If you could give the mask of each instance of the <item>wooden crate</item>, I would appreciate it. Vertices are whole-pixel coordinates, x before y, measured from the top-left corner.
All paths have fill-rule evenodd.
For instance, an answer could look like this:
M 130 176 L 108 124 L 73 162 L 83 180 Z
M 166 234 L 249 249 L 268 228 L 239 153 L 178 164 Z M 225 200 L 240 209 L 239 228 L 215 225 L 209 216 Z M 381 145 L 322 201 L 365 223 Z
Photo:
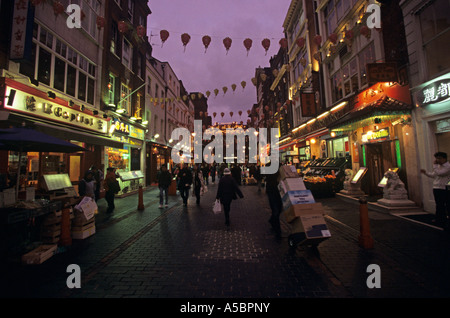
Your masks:
M 41 264 L 47 260 L 54 255 L 57 249 L 57 245 L 55 244 L 44 244 L 31 251 L 27 253 L 22 256 L 22 262 L 25 264 Z

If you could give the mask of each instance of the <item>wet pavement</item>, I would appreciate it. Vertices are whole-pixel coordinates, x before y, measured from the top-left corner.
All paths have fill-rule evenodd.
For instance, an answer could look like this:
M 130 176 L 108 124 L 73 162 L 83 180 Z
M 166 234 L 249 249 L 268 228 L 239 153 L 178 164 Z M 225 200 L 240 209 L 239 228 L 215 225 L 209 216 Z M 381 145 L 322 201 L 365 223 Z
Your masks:
M 187 207 L 182 207 L 180 196 L 169 196 L 169 208 L 159 209 L 158 188 L 149 188 L 144 191 L 144 211 L 138 211 L 138 194 L 116 199 L 116 211 L 111 215 L 106 214 L 106 201 L 99 200 L 99 213 L 96 217 L 96 234 L 84 240 L 74 240 L 70 248 L 60 249 L 58 253 L 41 265 L 23 265 L 18 262 L 10 262 L 2 273 L 1 297 L 8 298 L 150 298 L 183 300 L 188 299 L 261 299 L 272 300 L 281 299 L 430 298 L 445 298 L 450 296 L 450 276 L 449 235 L 440 229 L 386 213 L 369 210 L 370 232 L 374 242 L 374 249 L 364 249 L 357 243 L 360 232 L 359 204 L 348 203 L 338 197 L 318 199 L 325 208 L 325 218 L 332 236 L 314 248 L 303 244 L 293 249 L 288 243 L 289 225 L 281 216 L 283 234 L 281 240 L 277 240 L 269 225 L 270 210 L 264 189 L 259 193 L 256 186 L 241 186 L 245 198 L 233 201 L 231 209 L 231 228 L 227 232 L 222 214 L 216 215 L 211 211 L 218 185 L 210 185 L 199 206 L 191 196 Z M 70 274 L 66 271 L 69 264 L 78 264 L 81 270 L 81 288 L 68 289 L 66 281 Z M 367 271 L 370 264 L 379 265 L 380 288 L 369 288 L 367 281 L 371 273 Z

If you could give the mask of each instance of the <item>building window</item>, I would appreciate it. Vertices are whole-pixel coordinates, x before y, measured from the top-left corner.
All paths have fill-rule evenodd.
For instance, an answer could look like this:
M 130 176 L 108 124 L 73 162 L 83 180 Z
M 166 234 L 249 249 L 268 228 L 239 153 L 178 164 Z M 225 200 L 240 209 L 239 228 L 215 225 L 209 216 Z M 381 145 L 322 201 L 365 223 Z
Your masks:
M 133 49 L 131 43 L 125 38 L 124 37 L 123 42 L 122 58 L 122 62 L 128 69 L 132 70 L 132 59 Z
M 367 84 L 366 64 L 375 62 L 375 54 L 374 45 L 372 41 L 371 43 L 359 53 L 360 76 L 360 79 L 361 87 Z
M 448 52 L 450 52 L 450 18 L 448 14 L 450 10 L 450 0 L 437 0 L 425 8 L 420 14 L 420 26 L 422 35 L 423 47 L 427 64 L 428 74 L 430 78 L 438 74 L 442 73 L 450 68 L 450 60 L 448 57 Z
M 133 22 L 134 8 L 134 0 L 128 0 L 128 19 L 132 22 Z
M 131 98 L 130 93 L 131 95 L 131 89 L 124 84 L 122 82 L 121 89 L 121 100 L 122 100 L 119 106 L 123 109 L 129 114 L 131 114 Z
M 118 26 L 116 22 L 114 21 L 112 21 L 111 28 L 111 43 L 110 50 L 112 54 L 118 55 L 118 43 L 119 37 Z
M 147 91 L 148 95 L 152 96 L 150 95 L 152 94 L 151 91 L 152 91 L 151 88 L 152 80 L 151 82 L 151 78 L 149 75 L 147 78 Z
M 110 72 L 109 77 L 108 88 L 108 92 L 109 104 L 115 104 L 115 83 L 116 77 L 112 74 Z
M 332 98 L 333 102 L 335 102 L 343 98 L 343 87 L 342 78 L 340 70 L 339 69 L 331 78 Z
M 46 84 L 46 85 L 50 85 L 50 79 L 51 61 L 52 57 L 51 53 L 46 50 L 40 47 L 39 51 L 38 78 L 39 82 Z

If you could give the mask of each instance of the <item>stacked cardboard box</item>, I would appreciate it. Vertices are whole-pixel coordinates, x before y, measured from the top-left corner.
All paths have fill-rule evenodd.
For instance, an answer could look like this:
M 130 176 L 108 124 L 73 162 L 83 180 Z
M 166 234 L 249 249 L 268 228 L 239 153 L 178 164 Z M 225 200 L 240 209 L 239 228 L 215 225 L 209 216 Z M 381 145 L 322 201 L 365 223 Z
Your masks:
M 74 208 L 74 217 L 72 221 L 72 239 L 85 239 L 91 236 L 96 233 L 95 222 L 95 214 L 97 210 L 97 206 L 94 200 L 90 198 L 86 197 Z
M 291 233 L 290 238 L 295 239 L 294 244 L 309 242 L 312 243 L 317 243 L 331 236 L 323 216 L 324 213 L 322 203 L 316 203 L 310 190 L 307 190 L 302 179 L 298 174 L 294 166 L 280 166 L 280 178 L 279 189 L 283 204 L 284 213 L 286 220 L 291 225 Z

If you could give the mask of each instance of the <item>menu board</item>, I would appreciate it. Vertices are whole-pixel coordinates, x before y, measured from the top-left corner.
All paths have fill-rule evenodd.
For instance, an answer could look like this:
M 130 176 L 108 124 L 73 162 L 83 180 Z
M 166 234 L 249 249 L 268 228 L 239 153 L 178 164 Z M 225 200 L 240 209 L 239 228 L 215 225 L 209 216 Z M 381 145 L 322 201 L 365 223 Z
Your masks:
M 361 167 L 358 171 L 353 178 L 351 182 L 352 183 L 354 184 L 359 182 L 364 175 L 366 173 L 367 169 L 366 167 Z
M 119 175 L 122 181 L 132 180 L 142 178 L 144 178 L 142 171 L 137 171 L 119 172 Z
M 68 174 L 55 174 L 51 175 L 44 175 L 43 178 L 46 190 L 49 191 L 53 191 L 63 189 L 68 187 L 72 187 L 72 183 L 71 182 Z

